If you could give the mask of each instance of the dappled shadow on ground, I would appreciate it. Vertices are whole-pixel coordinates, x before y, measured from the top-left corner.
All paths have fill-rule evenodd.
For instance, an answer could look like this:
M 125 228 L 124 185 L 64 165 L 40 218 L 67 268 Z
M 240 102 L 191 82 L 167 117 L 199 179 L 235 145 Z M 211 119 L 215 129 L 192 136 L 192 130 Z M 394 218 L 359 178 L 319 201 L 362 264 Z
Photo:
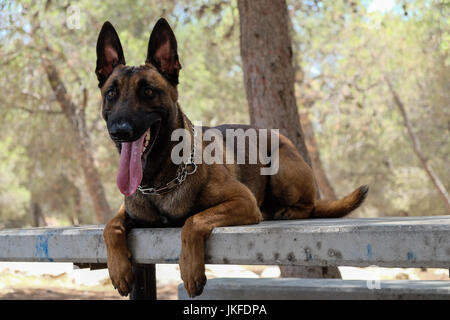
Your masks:
M 50 289 L 38 288 L 27 288 L 13 289 L 13 288 L 0 290 L 0 300 L 128 300 L 128 297 L 123 297 L 113 290 L 105 292 L 70 289 L 60 289 L 54 288 Z M 177 300 L 177 285 L 169 285 L 162 288 L 158 288 L 158 300 Z
M 85 291 L 75 290 L 51 289 L 29 288 L 24 288 L 22 289 L 10 289 L 5 292 L 0 292 L 0 299 L 5 300 L 82 300 L 90 299 L 97 300 L 113 300 L 124 299 L 117 294 L 106 292 Z
M 80 271 L 72 271 L 68 274 L 64 273 L 55 275 L 45 274 L 38 274 L 32 275 L 22 271 L 11 268 L 0 273 L 0 300 L 127 300 L 127 297 L 121 297 L 113 288 L 108 276 L 97 271 L 87 271 L 77 277 L 75 273 Z M 444 269 L 390 268 L 384 268 L 370 267 L 366 268 L 346 267 L 339 267 L 343 278 L 348 280 L 359 279 L 365 280 L 369 279 L 390 280 L 450 280 L 448 270 Z M 279 268 L 272 266 L 243 266 L 221 265 L 206 265 L 206 272 L 208 279 L 220 277 L 227 277 L 236 278 L 240 277 L 249 278 L 279 278 Z M 177 291 L 180 280 L 178 267 L 171 265 L 158 265 L 158 283 L 157 294 L 158 300 L 176 300 L 178 296 Z M 51 272 L 51 264 L 46 267 L 46 272 Z M 88 280 L 91 280 L 92 284 L 88 286 Z M 90 275 L 96 279 L 91 279 Z

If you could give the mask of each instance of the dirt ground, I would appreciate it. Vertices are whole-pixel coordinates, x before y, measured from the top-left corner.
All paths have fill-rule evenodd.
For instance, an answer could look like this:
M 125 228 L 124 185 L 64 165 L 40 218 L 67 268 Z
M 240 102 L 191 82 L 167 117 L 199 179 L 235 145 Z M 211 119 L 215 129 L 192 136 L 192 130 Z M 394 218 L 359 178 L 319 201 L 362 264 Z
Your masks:
M 53 288 L 49 289 L 37 288 L 11 288 L 0 291 L 0 300 L 128 300 L 128 297 L 121 297 L 111 286 L 110 290 L 106 289 L 101 291 L 94 291 L 74 289 Z M 157 289 L 158 300 L 177 300 L 177 285 L 169 285 L 162 288 Z
M 10 264 L 0 263 L 0 300 L 120 300 L 129 299 L 119 295 L 113 288 L 106 270 L 90 271 L 86 269 L 78 270 L 73 270 L 73 266 L 65 266 L 57 268 L 54 264 Z M 448 269 L 420 269 L 380 268 L 374 267 L 364 268 L 340 267 L 343 279 L 388 280 L 450 280 Z M 247 266 L 207 265 L 206 274 L 209 279 L 219 277 L 272 278 L 280 276 L 278 267 L 268 266 Z M 157 296 L 159 300 L 176 300 L 178 284 L 181 283 L 178 266 L 172 265 L 157 265 Z
M 43 270 L 30 270 L 30 267 L 22 268 L 14 266 L 2 269 L 0 263 L 0 300 L 110 300 L 125 300 L 129 298 L 120 296 L 113 287 L 106 270 L 89 271 L 88 269 L 78 270 L 51 270 L 51 264 Z M 177 292 L 178 280 L 176 275 L 172 281 L 167 281 L 168 276 L 173 272 L 171 269 L 169 273 L 161 273 L 164 277 L 163 281 L 159 281 L 157 288 L 158 299 L 165 300 L 172 300 L 177 299 Z

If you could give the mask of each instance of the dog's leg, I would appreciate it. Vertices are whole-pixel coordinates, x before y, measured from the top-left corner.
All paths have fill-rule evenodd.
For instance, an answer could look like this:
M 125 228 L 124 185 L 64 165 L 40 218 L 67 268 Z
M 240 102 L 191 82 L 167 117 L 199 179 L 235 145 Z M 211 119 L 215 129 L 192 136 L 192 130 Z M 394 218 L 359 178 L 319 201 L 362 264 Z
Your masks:
M 276 199 L 271 219 L 302 219 L 309 218 L 313 212 L 316 194 L 315 184 L 312 170 L 303 159 L 292 143 L 280 134 L 280 144 L 279 148 L 274 155 L 278 157 L 280 165 L 277 174 L 270 176 L 270 185 L 273 198 Z
M 312 170 L 306 163 L 290 141 L 280 134 L 280 146 L 277 151 L 280 164 L 278 173 L 269 177 L 272 196 L 276 201 L 273 205 L 272 215 L 268 214 L 264 217 L 268 219 L 294 219 L 317 218 L 339 218 L 346 215 L 358 207 L 364 200 L 367 195 L 368 190 L 368 186 L 362 186 L 358 188 L 350 194 L 343 198 L 335 200 L 316 200 L 316 187 Z
M 307 206 L 303 207 L 301 204 L 297 206 L 296 205 L 288 206 L 279 206 L 279 208 L 275 211 L 272 219 L 277 220 L 286 220 L 301 219 L 305 219 L 310 218 L 314 207 L 311 205 L 312 206 Z
M 106 225 L 103 234 L 107 251 L 107 263 L 110 277 L 114 286 L 122 296 L 126 296 L 131 291 L 133 282 L 132 268 L 130 259 L 131 255 L 127 245 L 125 222 L 126 215 L 125 210 L 125 204 L 122 205 L 115 217 Z
M 247 192 L 241 193 L 243 196 L 228 199 L 217 205 L 188 218 L 183 226 L 181 235 L 182 243 L 182 251 L 180 259 L 180 270 L 184 285 L 190 297 L 194 297 L 201 294 L 206 283 L 204 254 L 205 256 L 204 248 L 205 242 L 215 227 L 251 224 L 258 223 L 262 218 L 255 199 L 247 188 Z M 235 188 L 229 185 L 230 189 Z

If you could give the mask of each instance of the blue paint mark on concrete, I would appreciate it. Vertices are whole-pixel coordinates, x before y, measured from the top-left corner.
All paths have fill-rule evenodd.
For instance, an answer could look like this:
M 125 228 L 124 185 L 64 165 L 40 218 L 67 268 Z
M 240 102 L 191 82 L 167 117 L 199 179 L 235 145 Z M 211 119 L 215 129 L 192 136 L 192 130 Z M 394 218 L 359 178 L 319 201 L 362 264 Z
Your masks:
M 416 260 L 416 258 L 415 254 L 411 251 L 410 250 L 407 254 L 407 258 L 410 262 L 412 260 Z
M 49 257 L 48 250 L 48 241 L 52 234 L 45 234 L 47 235 L 42 235 L 38 236 L 36 243 L 36 248 L 35 246 L 36 251 L 36 255 L 40 258 L 46 259 L 48 261 L 53 262 L 53 259 Z
M 372 248 L 370 244 L 368 244 L 367 247 L 367 256 L 368 258 L 372 258 L 373 256 Z
M 305 248 L 304 250 L 306 257 L 305 256 L 306 260 L 306 261 L 310 261 L 312 260 L 312 256 L 310 248 L 306 247 L 308 248 Z

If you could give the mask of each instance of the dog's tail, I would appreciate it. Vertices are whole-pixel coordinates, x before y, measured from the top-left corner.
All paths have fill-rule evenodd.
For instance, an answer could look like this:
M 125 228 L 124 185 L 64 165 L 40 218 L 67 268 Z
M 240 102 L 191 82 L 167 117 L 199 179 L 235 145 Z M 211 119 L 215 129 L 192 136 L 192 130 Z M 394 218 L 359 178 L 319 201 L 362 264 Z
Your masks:
M 367 195 L 369 188 L 366 184 L 358 188 L 350 194 L 338 200 L 316 200 L 315 205 L 311 218 L 339 218 L 344 216 L 348 214 L 352 211 L 359 207 L 365 199 Z

